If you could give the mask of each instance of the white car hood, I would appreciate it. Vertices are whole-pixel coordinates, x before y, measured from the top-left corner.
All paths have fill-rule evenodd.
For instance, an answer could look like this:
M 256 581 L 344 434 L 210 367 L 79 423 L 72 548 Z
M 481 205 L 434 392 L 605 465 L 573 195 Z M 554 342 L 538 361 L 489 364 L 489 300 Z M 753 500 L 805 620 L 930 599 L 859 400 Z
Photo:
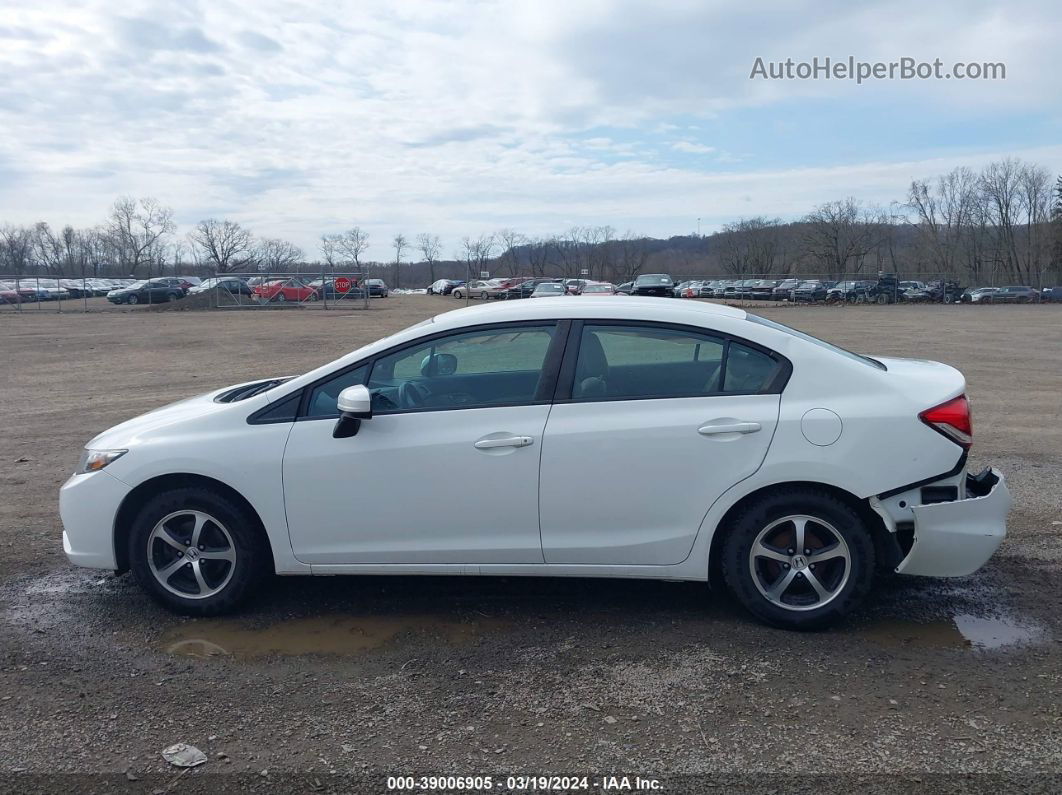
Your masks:
M 196 418 L 203 418 L 230 410 L 237 406 L 245 408 L 248 413 L 267 403 L 268 399 L 264 393 L 241 401 L 229 402 L 218 402 L 214 399 L 219 395 L 242 386 L 247 386 L 274 379 L 257 379 L 253 381 L 232 385 L 166 405 L 125 421 L 102 432 L 85 444 L 88 449 L 125 449 L 135 444 L 140 437 L 166 426 Z

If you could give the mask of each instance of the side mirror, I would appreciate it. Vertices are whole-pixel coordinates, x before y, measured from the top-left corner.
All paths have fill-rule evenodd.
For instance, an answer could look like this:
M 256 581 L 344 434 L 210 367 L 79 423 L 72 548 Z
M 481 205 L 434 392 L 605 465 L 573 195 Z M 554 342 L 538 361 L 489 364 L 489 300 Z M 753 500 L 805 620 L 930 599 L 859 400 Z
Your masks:
M 427 356 L 422 360 L 420 369 L 421 375 L 426 377 L 447 376 L 452 375 L 456 372 L 458 364 L 457 357 L 451 354 L 435 354 Z
M 356 435 L 360 427 L 361 421 L 372 417 L 371 394 L 367 387 L 363 385 L 353 385 L 343 390 L 340 394 L 337 401 L 337 407 L 341 415 L 334 428 L 333 433 L 333 438 L 348 438 Z

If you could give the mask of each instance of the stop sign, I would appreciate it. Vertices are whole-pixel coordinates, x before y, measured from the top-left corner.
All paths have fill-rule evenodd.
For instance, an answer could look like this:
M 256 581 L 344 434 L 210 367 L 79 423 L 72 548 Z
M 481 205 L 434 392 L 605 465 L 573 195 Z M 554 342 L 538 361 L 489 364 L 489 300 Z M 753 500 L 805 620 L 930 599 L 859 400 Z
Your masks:
M 347 293 L 351 288 L 352 284 L 350 278 L 341 276 L 335 279 L 335 283 L 334 283 L 336 291 L 342 293 Z

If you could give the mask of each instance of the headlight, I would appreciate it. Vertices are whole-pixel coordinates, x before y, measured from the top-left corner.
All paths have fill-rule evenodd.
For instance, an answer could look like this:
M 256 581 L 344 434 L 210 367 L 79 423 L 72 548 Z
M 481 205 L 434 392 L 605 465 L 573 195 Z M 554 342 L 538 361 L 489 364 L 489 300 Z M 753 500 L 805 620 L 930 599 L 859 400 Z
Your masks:
M 98 471 L 104 468 L 127 452 L 127 450 L 92 450 L 86 449 L 82 453 L 76 474 L 83 474 Z

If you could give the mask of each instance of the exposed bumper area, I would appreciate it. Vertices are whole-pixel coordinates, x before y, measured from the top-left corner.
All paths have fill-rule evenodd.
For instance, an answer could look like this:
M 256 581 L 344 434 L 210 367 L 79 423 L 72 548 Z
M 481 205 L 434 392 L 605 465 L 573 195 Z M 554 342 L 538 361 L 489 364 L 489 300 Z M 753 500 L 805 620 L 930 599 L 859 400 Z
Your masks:
M 83 567 L 115 570 L 117 566 L 114 550 L 113 535 L 115 516 L 122 501 L 131 488 L 103 470 L 95 473 L 74 475 L 60 489 L 60 515 L 64 527 L 63 540 L 64 551 L 72 564 Z
M 993 468 L 966 479 L 966 499 L 913 506 L 914 520 L 914 542 L 909 552 L 896 569 L 901 574 L 941 577 L 957 577 L 971 574 L 981 568 L 998 548 L 1006 535 L 1006 520 L 1011 504 L 1011 496 L 1001 472 Z

